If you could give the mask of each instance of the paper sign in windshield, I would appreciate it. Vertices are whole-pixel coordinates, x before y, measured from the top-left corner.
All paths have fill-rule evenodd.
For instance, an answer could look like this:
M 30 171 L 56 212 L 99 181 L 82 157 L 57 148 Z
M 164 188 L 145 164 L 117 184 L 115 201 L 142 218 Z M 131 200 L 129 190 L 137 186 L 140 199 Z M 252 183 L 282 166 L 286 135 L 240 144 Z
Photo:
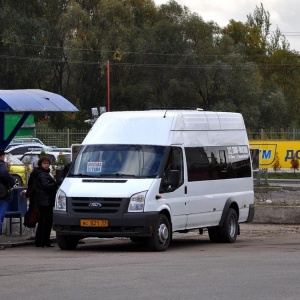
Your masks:
M 87 165 L 87 172 L 101 172 L 102 166 L 102 162 L 88 162 Z

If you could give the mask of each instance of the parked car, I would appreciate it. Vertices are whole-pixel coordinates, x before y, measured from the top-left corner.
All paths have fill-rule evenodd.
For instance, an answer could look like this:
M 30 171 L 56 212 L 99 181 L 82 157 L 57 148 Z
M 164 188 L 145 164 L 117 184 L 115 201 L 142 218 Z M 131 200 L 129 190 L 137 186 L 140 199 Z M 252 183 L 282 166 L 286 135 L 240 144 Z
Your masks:
M 27 143 L 25 144 L 32 143 L 37 143 L 43 145 L 45 145 L 41 140 L 35 137 L 17 137 L 12 139 L 11 143 Z
M 5 152 L 6 151 L 11 148 L 15 146 L 22 145 L 22 143 L 11 143 L 5 148 Z
M 72 150 L 70 149 L 72 148 L 62 148 L 54 146 L 50 146 L 53 148 L 52 151 L 59 152 L 70 152 L 70 154 Z
M 17 158 L 11 154 L 9 153 L 5 153 L 5 163 L 7 164 L 8 168 L 8 169 L 11 174 L 15 179 L 17 187 L 18 186 L 26 186 L 27 184 L 27 179 L 29 174 L 32 170 L 32 166 L 27 166 Z
M 58 164 L 61 164 L 62 167 L 71 161 L 71 152 L 61 151 L 57 151 L 51 150 L 53 151 L 45 151 L 45 152 L 47 156 L 50 160 L 52 166 L 58 167 Z M 37 163 L 40 157 L 41 151 L 29 151 L 31 152 L 26 152 L 20 159 L 22 163 L 26 165 L 30 165 L 33 167 L 37 167 Z M 58 162 L 58 159 L 60 155 L 61 160 L 62 161 Z
M 38 143 L 32 143 L 30 144 L 21 144 L 17 145 L 5 150 L 6 153 L 9 153 L 20 159 L 23 155 L 25 153 L 31 151 L 39 151 L 39 154 L 42 150 L 46 151 L 50 151 L 54 148 L 43 145 L 42 145 Z
M 33 137 L 19 137 L 12 139 L 12 140 L 6 148 L 5 150 L 8 150 L 13 147 L 16 146 L 24 144 L 39 144 L 45 146 L 45 145 L 40 139 Z

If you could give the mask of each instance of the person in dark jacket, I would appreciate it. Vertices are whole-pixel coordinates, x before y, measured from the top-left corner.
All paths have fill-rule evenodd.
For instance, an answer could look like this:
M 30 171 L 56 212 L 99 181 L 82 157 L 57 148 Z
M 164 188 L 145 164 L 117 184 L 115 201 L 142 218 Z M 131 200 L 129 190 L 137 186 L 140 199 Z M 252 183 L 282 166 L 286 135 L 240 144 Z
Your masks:
M 37 172 L 35 180 L 35 198 L 37 202 L 39 209 L 40 217 L 39 215 L 38 225 L 36 233 L 35 242 L 36 247 L 54 247 L 50 243 L 50 236 L 52 227 L 53 219 L 53 210 L 55 199 L 56 192 L 58 187 L 58 185 L 54 179 L 50 174 L 50 161 L 48 157 L 41 157 L 38 162 Z
M 3 149 L 0 149 L 0 179 L 2 183 L 7 189 L 8 190 L 12 188 L 15 184 L 15 180 L 12 175 L 8 172 L 8 170 L 4 161 L 5 153 Z M 0 199 L 0 234 L 2 234 L 2 226 L 4 219 L 8 206 L 8 198 L 4 197 Z

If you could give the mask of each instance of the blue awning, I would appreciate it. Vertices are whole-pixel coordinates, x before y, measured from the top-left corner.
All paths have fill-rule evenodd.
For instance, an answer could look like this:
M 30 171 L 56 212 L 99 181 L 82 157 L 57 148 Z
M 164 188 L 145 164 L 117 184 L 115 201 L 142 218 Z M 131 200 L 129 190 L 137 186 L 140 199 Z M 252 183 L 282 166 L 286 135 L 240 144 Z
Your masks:
M 60 95 L 46 91 L 38 89 L 21 89 L 19 90 L 0 90 L 0 149 L 5 149 L 15 135 L 24 123 L 30 113 L 35 112 L 78 112 L 79 110 L 70 102 L 66 99 Z M 23 115 L 12 131 L 6 139 L 4 138 L 5 126 L 4 117 L 5 113 L 12 113 L 14 112 L 23 113 Z
M 75 106 L 66 99 L 60 95 L 56 94 L 46 91 L 38 89 L 25 89 L 21 90 L 0 90 L 0 112 L 60 112 L 77 112 L 78 110 Z

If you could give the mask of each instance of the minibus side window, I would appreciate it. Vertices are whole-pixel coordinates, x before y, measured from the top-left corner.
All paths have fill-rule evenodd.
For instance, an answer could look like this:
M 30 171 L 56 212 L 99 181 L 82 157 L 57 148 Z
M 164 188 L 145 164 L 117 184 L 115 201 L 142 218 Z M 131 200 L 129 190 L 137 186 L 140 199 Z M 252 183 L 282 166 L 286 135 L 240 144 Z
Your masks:
M 225 150 L 219 150 L 220 164 L 220 178 L 224 179 L 227 178 L 227 162 L 226 157 Z
M 210 169 L 211 167 L 209 159 L 207 154 L 204 148 L 202 147 L 193 147 L 189 148 L 185 148 L 187 161 L 188 176 L 188 180 L 189 182 L 194 181 L 211 180 L 211 174 Z
M 186 157 L 187 161 L 188 179 L 189 182 L 196 181 L 225 179 L 249 177 L 251 176 L 251 171 L 250 158 L 245 145 L 238 146 L 231 146 L 221 147 L 217 146 L 205 147 L 189 147 L 185 148 Z

